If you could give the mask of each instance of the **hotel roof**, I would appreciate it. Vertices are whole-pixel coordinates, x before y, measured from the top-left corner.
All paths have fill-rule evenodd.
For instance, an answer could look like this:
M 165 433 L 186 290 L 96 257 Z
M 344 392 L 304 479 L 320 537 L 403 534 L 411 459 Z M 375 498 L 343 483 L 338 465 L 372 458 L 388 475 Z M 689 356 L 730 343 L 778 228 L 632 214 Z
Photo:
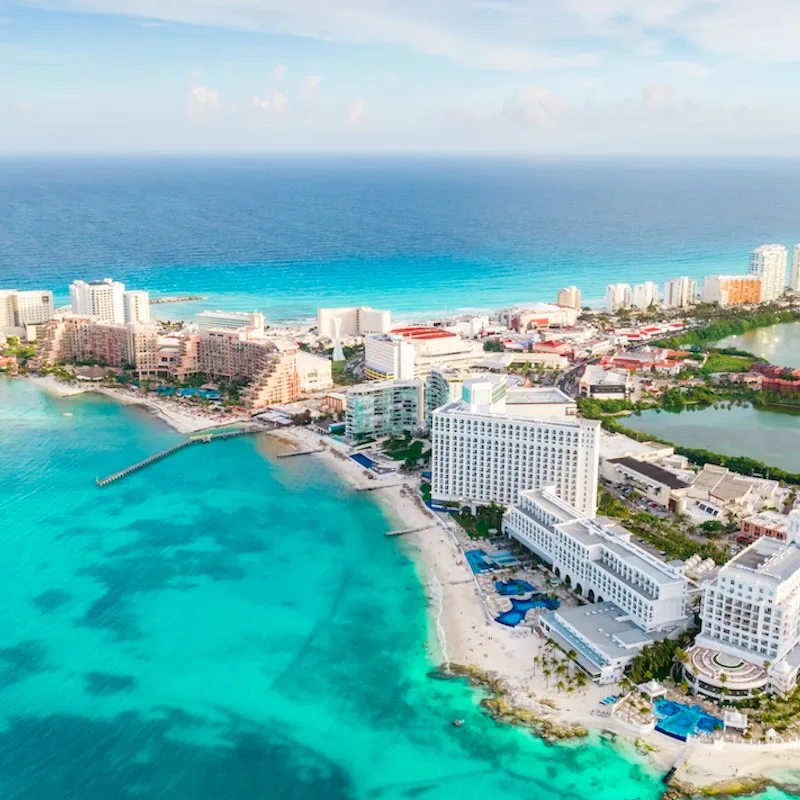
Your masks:
M 448 338 L 457 338 L 457 334 L 440 328 L 436 328 L 420 326 L 411 326 L 407 327 L 394 328 L 389 334 L 401 336 L 408 339 L 417 340 L 426 340 Z

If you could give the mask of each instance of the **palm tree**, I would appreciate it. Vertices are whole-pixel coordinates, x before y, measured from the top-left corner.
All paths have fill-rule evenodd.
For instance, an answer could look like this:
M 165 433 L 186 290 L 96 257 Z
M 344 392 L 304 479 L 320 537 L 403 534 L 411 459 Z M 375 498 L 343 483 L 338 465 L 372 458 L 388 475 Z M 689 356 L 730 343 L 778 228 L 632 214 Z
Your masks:
M 538 655 L 533 657 L 534 672 L 533 670 L 534 677 L 536 673 L 536 666 L 540 664 L 541 660 L 539 656 Z
M 559 680 L 557 684 L 557 689 L 562 692 L 565 688 L 565 684 L 563 680 Z

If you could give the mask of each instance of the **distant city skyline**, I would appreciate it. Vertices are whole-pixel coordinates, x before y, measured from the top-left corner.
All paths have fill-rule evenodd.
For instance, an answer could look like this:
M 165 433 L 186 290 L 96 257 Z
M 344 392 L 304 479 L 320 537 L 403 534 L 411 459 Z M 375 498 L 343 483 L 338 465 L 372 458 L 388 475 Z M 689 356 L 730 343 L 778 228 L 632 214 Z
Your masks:
M 795 33 L 800 27 L 800 7 L 792 0 L 769 0 L 757 6 L 747 0 L 726 2 L 618 0 L 557 0 L 549 5 L 525 0 L 440 0 L 434 4 L 415 0 L 210 0 L 201 4 L 187 0 L 51 0 L 45 7 L 13 0 L 0 13 L 0 73 L 8 76 L 0 94 L 0 153 L 248 152 L 275 151 L 550 153 L 800 154 L 796 136 L 800 110 L 792 100 L 800 79 L 800 56 Z

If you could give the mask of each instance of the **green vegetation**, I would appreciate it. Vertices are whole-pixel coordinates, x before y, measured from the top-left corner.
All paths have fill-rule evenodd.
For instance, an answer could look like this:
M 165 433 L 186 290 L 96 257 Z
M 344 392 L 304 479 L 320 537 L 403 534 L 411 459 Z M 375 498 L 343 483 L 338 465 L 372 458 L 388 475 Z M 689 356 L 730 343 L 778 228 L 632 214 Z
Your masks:
M 426 503 L 430 502 L 431 498 L 431 487 L 430 483 L 426 481 L 422 481 L 420 484 L 420 494 L 422 498 Z
M 35 356 L 36 352 L 36 346 L 32 344 L 23 345 L 18 337 L 8 337 L 7 341 L 0 354 L 7 356 L 15 356 L 18 360 L 20 366 L 24 366 L 29 359 Z
M 501 341 L 498 339 L 486 339 L 483 346 L 485 352 L 503 352 L 503 347 Z
M 351 385 L 357 382 L 346 370 L 348 361 L 332 361 L 332 379 L 336 385 Z
M 781 311 L 766 309 L 755 311 L 747 311 L 739 309 L 719 309 L 698 307 L 695 312 L 696 316 L 703 317 L 705 313 L 714 313 L 716 319 L 705 327 L 689 331 L 677 336 L 657 343 L 658 345 L 677 349 L 684 348 L 705 349 L 712 343 L 733 335 L 739 335 L 760 328 L 788 322 L 800 321 L 800 311 L 794 310 Z
M 687 534 L 670 519 L 663 519 L 643 511 L 636 511 L 629 508 L 607 491 L 601 488 L 598 509 L 598 513 L 618 520 L 635 535 L 663 553 L 665 558 L 686 560 L 696 553 L 704 559 L 709 557 L 719 564 L 725 563 L 729 558 L 728 547 L 716 545 L 710 542 L 698 541 Z
M 634 684 L 641 684 L 653 679 L 662 680 L 670 676 L 674 662 L 685 663 L 686 657 L 685 647 L 689 647 L 698 630 L 684 632 L 678 639 L 663 639 L 646 646 L 633 660 L 627 678 Z
M 395 460 L 403 460 L 405 468 L 412 469 L 418 466 L 421 460 L 425 463 L 429 462 L 431 453 L 429 449 L 425 452 L 425 443 L 420 440 L 414 440 L 409 433 L 404 437 L 394 437 L 390 438 L 383 443 L 383 449 L 385 453 Z
M 488 538 L 496 532 L 500 532 L 502 519 L 505 508 L 495 503 L 485 506 L 479 506 L 474 516 L 467 506 L 453 516 L 470 538 Z
M 754 356 L 750 355 L 746 356 L 738 354 L 730 354 L 724 351 L 712 351 L 709 355 L 707 360 L 702 370 L 703 374 L 720 373 L 727 372 L 734 373 L 747 372 L 751 370 L 753 365 L 758 359 Z

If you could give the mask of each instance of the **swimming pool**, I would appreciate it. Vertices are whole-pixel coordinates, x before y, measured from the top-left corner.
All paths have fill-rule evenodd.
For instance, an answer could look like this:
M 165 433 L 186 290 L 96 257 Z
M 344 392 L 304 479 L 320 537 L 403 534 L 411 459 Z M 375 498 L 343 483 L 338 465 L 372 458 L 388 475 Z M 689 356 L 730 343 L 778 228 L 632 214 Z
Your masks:
M 520 579 L 514 579 L 506 581 L 496 581 L 494 585 L 497 592 L 503 596 L 520 595 L 536 591 L 535 587 L 527 581 Z
M 469 564 L 475 574 L 480 574 L 484 572 L 492 571 L 495 567 L 486 560 L 488 554 L 483 550 L 470 550 L 465 553 Z
M 545 608 L 549 610 L 554 610 L 558 608 L 560 604 L 558 600 L 540 595 L 536 594 L 526 600 L 522 600 L 515 598 L 511 598 L 512 609 L 502 613 L 495 619 L 498 623 L 511 627 L 515 627 L 523 621 L 528 611 L 535 608 Z
M 350 458 L 368 469 L 371 469 L 375 466 L 375 462 L 362 453 L 356 453 L 351 455 Z
M 707 713 L 701 706 L 682 704 L 659 697 L 654 703 L 654 712 L 658 720 L 656 726 L 657 730 L 673 738 L 685 741 L 691 735 L 698 733 L 709 734 L 724 727 L 721 719 Z

